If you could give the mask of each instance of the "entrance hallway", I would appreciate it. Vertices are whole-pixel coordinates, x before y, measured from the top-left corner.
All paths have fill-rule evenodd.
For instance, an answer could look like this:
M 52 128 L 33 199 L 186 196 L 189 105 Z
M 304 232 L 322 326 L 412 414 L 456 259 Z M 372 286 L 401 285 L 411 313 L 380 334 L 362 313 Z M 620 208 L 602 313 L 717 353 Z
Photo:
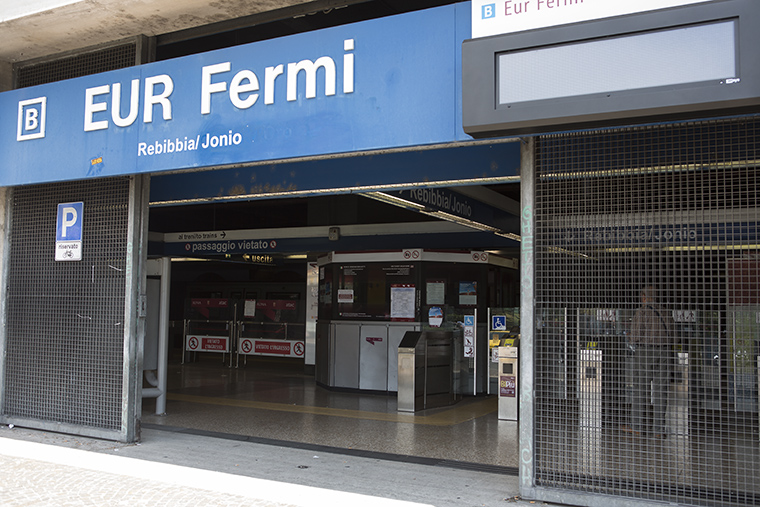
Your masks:
M 206 356 L 193 363 L 169 364 L 167 416 L 155 416 L 155 400 L 144 400 L 142 422 L 144 427 L 155 429 L 177 429 L 250 437 L 255 441 L 276 441 L 330 447 L 360 452 L 396 455 L 394 459 L 427 458 L 432 460 L 478 464 L 479 468 L 517 475 L 518 439 L 516 422 L 499 421 L 497 415 L 497 398 L 493 396 L 466 397 L 456 405 L 414 413 L 398 413 L 395 393 L 390 395 L 334 391 L 318 386 L 313 376 L 304 374 L 302 364 L 252 360 L 238 368 L 222 365 L 221 356 Z

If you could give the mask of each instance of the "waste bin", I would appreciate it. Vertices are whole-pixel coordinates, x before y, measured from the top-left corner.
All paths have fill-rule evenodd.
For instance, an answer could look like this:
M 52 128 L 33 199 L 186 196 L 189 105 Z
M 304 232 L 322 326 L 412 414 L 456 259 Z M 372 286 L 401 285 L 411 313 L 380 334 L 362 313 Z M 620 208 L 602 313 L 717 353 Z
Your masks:
M 510 346 L 503 346 L 498 349 L 499 389 L 498 416 L 500 420 L 517 421 L 519 410 L 519 369 L 518 348 Z
M 410 332 L 405 333 L 398 347 L 398 378 L 397 411 L 409 412 L 449 405 L 455 402 L 453 383 L 453 337 L 451 332 L 443 331 Z

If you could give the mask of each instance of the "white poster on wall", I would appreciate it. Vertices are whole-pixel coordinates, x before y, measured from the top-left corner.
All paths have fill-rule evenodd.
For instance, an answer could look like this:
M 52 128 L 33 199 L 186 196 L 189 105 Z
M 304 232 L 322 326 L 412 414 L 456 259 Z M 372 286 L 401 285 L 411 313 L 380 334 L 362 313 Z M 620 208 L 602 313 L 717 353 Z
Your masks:
M 472 0 L 472 37 L 476 38 L 504 34 L 604 18 L 707 2 L 715 0 L 513 0 Z
M 256 311 L 256 300 L 250 299 L 245 300 L 244 307 L 244 317 L 249 318 L 255 317 Z
M 415 294 L 416 288 L 412 285 L 399 284 L 391 286 L 391 319 L 414 320 L 415 316 Z

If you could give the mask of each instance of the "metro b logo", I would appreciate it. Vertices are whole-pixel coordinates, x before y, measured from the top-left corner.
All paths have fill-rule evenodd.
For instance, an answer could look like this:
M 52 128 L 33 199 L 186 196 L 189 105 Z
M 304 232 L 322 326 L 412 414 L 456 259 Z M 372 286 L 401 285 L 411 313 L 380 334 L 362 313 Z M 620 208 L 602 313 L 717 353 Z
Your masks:
M 493 18 L 496 16 L 496 4 L 487 4 L 482 6 L 482 19 L 486 19 Z
M 24 131 L 33 131 L 38 129 L 39 125 L 39 110 L 33 108 L 29 108 L 24 111 L 25 118 L 24 127 Z
M 45 138 L 46 106 L 46 97 L 19 101 L 18 116 L 17 141 L 22 141 L 41 138 Z

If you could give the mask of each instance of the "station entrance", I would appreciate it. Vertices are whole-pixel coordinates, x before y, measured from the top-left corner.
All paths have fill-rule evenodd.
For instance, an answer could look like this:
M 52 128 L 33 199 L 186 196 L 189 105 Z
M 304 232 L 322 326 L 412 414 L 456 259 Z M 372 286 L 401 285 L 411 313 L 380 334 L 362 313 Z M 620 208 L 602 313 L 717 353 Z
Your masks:
M 515 176 L 497 184 L 431 188 L 415 184 L 423 204 L 416 202 L 410 190 L 248 199 L 203 203 L 195 202 L 166 204 L 158 196 L 149 213 L 151 256 L 171 257 L 170 339 L 166 415 L 156 415 L 152 398 L 143 402 L 142 426 L 211 432 L 287 442 L 296 445 L 316 445 L 441 460 L 451 459 L 516 471 L 517 423 L 498 421 L 493 346 L 501 343 L 487 335 L 489 308 L 509 308 L 511 320 L 509 330 L 515 336 L 519 312 L 518 243 L 519 181 Z M 477 316 L 477 356 L 466 357 L 461 347 L 456 351 L 456 386 L 452 388 L 452 402 L 413 414 L 398 411 L 397 347 L 406 332 L 445 327 L 461 338 L 464 314 Z M 467 221 L 451 213 L 442 220 L 444 200 L 455 198 L 470 209 Z M 230 240 L 237 246 L 222 252 Z M 501 164 L 520 161 L 496 159 Z

